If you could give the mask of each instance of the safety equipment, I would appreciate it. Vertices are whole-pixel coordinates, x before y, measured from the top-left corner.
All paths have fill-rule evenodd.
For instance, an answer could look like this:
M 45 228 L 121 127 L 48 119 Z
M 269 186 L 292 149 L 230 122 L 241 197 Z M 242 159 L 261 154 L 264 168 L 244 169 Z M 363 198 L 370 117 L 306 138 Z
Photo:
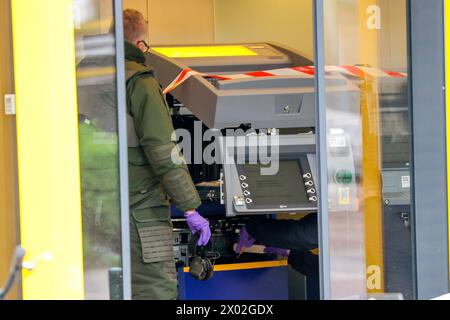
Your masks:
M 204 247 L 201 251 L 200 256 L 198 253 L 199 249 L 197 245 L 199 236 L 197 235 L 192 237 L 192 241 L 191 245 L 193 245 L 193 257 L 189 265 L 189 274 L 195 279 L 201 281 L 206 281 L 212 278 L 214 274 L 214 266 L 210 259 L 206 257 Z
M 85 237 L 86 242 L 94 241 L 89 237 L 95 236 L 97 243 L 110 243 L 116 246 L 120 243 L 120 235 L 116 232 L 120 225 L 120 206 L 118 192 L 119 187 L 118 152 L 116 89 L 116 83 L 111 79 L 115 64 L 115 60 L 109 56 L 101 57 L 88 56 L 80 62 L 77 68 L 79 87 L 78 91 L 80 156 L 80 165 L 82 181 L 83 227 L 87 230 L 92 230 Z M 126 78 L 127 83 L 142 76 L 153 76 L 153 70 L 129 62 Z M 139 144 L 131 115 L 127 115 L 128 147 L 138 146 Z M 92 69 L 101 74 L 92 85 Z M 93 249 L 89 253 L 94 260 L 96 247 L 88 246 Z
M 298 66 L 300 67 L 295 67 L 261 71 L 251 72 L 240 74 L 232 74 L 222 75 L 202 73 L 188 68 L 181 71 L 179 75 L 163 90 L 163 94 L 168 94 L 186 81 L 192 76 L 201 76 L 224 81 L 260 77 L 291 76 L 315 77 L 315 68 L 312 66 Z M 335 72 L 354 77 L 362 78 L 369 77 L 373 77 L 377 78 L 382 77 L 401 78 L 405 78 L 409 77 L 406 73 L 387 71 L 367 67 L 351 66 L 325 66 L 325 72 L 328 73 Z
M 192 277 L 197 280 L 202 281 L 206 281 L 212 278 L 212 277 L 214 273 L 213 266 L 211 262 L 208 258 L 205 257 L 203 258 L 199 256 L 195 256 L 192 260 L 190 264 L 190 267 L 189 272 Z
M 179 150 L 176 146 L 176 139 L 169 109 L 153 70 L 145 65 L 145 55 L 134 45 L 125 41 L 126 68 L 127 84 L 127 113 L 133 117 L 134 123 L 134 130 L 139 138 L 139 145 L 135 147 L 129 143 L 128 154 L 130 188 L 130 205 L 134 205 L 133 198 L 139 194 L 144 194 L 148 191 L 158 189 L 160 196 L 148 201 L 147 207 L 169 206 L 169 196 L 178 209 L 184 212 L 198 207 L 202 204 L 200 199 L 190 176 L 188 167 L 181 158 Z
M 77 68 L 79 87 L 78 93 L 80 154 L 80 162 L 82 182 L 83 226 L 87 230 L 94 230 L 96 239 L 103 238 L 102 242 L 114 244 L 118 244 L 120 239 L 117 230 L 120 225 L 120 206 L 118 192 L 119 187 L 118 152 L 116 89 L 116 84 L 111 77 L 115 64 L 115 60 L 109 56 L 97 57 L 88 56 L 80 62 Z M 127 65 L 126 84 L 142 76 L 153 76 L 153 71 L 138 64 L 129 62 Z M 138 146 L 139 142 L 135 130 L 132 117 L 127 114 L 128 147 Z M 91 83 L 92 69 L 101 74 L 96 80 L 95 86 Z M 91 231 L 86 237 L 85 241 L 90 241 Z M 158 202 L 163 204 L 163 199 Z M 93 251 L 92 256 L 96 256 Z
M 235 249 L 236 253 L 240 254 L 243 248 L 247 247 L 251 247 L 255 242 L 255 239 L 248 234 L 247 229 L 245 226 L 240 229 L 240 235 L 239 242 Z
M 193 234 L 198 234 L 199 238 L 198 242 L 196 243 L 200 246 L 205 246 L 209 241 L 211 237 L 211 232 L 209 222 L 205 219 L 196 211 L 192 213 L 187 215 L 186 216 L 186 221 L 190 229 Z
M 141 241 L 143 262 L 147 263 L 151 263 L 158 262 L 169 261 L 173 263 L 174 257 L 172 245 L 173 241 L 172 232 L 171 228 L 167 226 L 154 226 L 150 227 L 139 228 L 138 230 Z
M 285 257 L 289 257 L 289 253 L 290 253 L 288 249 L 279 248 L 273 247 L 267 247 L 264 249 L 264 253 L 269 254 L 273 254 L 279 256 Z
M 175 203 L 179 206 L 183 206 L 192 203 L 200 202 L 197 192 L 189 192 L 194 188 L 192 180 L 189 174 L 188 168 L 179 148 L 173 141 L 169 143 L 152 147 L 147 150 L 147 155 L 155 170 L 155 174 L 159 176 L 162 184 L 169 194 L 174 203 Z

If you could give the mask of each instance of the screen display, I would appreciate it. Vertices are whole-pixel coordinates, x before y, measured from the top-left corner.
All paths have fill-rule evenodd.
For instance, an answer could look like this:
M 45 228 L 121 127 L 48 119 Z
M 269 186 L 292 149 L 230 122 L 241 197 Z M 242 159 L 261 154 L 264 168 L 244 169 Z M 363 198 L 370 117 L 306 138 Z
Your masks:
M 224 46 L 203 46 L 181 47 L 157 47 L 151 48 L 155 51 L 167 57 L 172 58 L 191 58 L 224 57 L 247 56 L 257 56 L 258 54 L 254 51 L 244 46 L 235 46 L 228 45 Z
M 251 194 L 250 196 L 253 201 L 253 206 L 264 206 L 277 207 L 285 205 L 290 205 L 307 204 L 308 200 L 299 160 L 281 160 L 279 164 L 279 172 L 275 175 L 261 175 L 262 164 L 246 164 L 242 165 L 243 172 L 247 178 L 248 190 Z

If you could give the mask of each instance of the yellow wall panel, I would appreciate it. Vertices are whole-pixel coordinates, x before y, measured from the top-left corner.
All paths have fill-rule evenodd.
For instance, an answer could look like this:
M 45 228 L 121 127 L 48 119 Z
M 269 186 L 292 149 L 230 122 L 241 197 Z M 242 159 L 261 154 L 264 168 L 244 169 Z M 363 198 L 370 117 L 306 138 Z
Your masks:
M 149 42 L 153 45 L 172 45 L 177 44 L 181 45 L 192 44 L 209 44 L 214 42 L 214 15 L 213 0 L 124 0 L 123 5 L 124 9 L 134 9 L 140 11 L 148 21 L 149 27 Z
M 74 31 L 73 24 L 73 0 L 12 0 L 12 7 L 15 77 L 17 101 L 17 134 L 19 175 L 21 242 L 27 253 L 25 261 L 36 262 L 35 270 L 23 272 L 23 299 L 84 299 L 81 208 L 78 142 Z
M 187 44 L 208 44 L 214 42 L 214 15 L 213 0 L 148 0 L 149 39 L 150 43 L 154 45 L 178 44 L 182 45 Z
M 148 1 L 146 0 L 123 0 L 123 8 L 126 9 L 133 9 L 137 10 L 143 14 L 145 19 L 148 20 L 148 8 L 147 10 L 148 5 Z
M 215 22 L 215 40 L 220 43 L 223 42 L 277 42 L 294 48 L 305 53 L 311 60 L 314 54 L 313 47 L 313 13 L 312 0 L 214 0 Z

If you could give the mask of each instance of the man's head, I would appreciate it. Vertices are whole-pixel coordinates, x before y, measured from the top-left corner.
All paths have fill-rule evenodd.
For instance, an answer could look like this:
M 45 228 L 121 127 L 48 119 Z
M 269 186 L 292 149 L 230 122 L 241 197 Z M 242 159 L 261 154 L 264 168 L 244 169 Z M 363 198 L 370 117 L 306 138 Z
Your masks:
M 125 40 L 135 45 L 143 51 L 147 51 L 146 45 L 141 41 L 147 41 L 148 29 L 147 24 L 145 20 L 143 15 L 138 11 L 131 9 L 126 9 L 123 13 L 124 32 L 124 36 Z

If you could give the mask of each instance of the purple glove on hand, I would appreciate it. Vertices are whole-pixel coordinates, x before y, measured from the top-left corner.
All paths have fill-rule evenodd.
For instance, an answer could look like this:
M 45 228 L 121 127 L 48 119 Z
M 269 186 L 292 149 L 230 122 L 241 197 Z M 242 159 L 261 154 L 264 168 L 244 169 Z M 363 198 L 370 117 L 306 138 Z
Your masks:
M 242 249 L 246 247 L 250 247 L 254 244 L 255 240 L 254 238 L 249 235 L 247 231 L 245 226 L 240 229 L 240 237 L 238 245 L 236 247 L 235 251 L 239 254 L 241 253 Z
M 186 221 L 190 229 L 193 234 L 199 233 L 200 237 L 197 243 L 200 246 L 205 246 L 209 241 L 211 237 L 211 232 L 209 222 L 205 219 L 197 212 L 196 211 L 190 214 L 186 215 L 185 214 L 186 220 Z
M 269 254 L 273 254 L 284 257 L 288 257 L 290 253 L 288 249 L 277 248 L 273 247 L 266 247 L 264 250 L 265 253 Z

